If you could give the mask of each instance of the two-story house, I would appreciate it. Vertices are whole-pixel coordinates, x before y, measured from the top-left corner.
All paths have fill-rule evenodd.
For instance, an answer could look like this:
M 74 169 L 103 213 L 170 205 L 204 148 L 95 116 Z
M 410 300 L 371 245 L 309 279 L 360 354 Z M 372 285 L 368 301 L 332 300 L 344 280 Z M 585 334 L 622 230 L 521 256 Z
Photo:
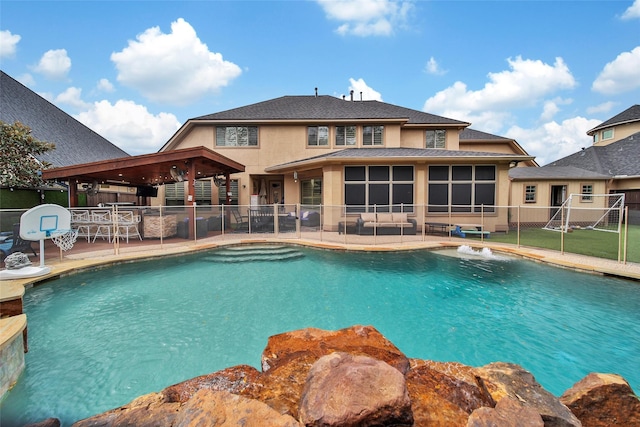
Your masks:
M 161 152 L 184 148 L 203 146 L 245 166 L 245 172 L 231 175 L 231 203 L 240 205 L 281 203 L 286 204 L 321 205 L 325 207 L 344 206 L 346 215 L 361 212 L 401 210 L 417 216 L 444 217 L 454 215 L 458 221 L 478 222 L 480 214 L 492 218 L 485 222 L 492 227 L 507 224 L 506 214 L 499 213 L 491 207 L 495 205 L 507 205 L 509 201 L 509 169 L 517 165 L 537 166 L 532 158 L 513 140 L 469 129 L 469 123 L 377 101 L 359 101 L 320 95 L 310 96 L 286 96 L 188 120 L 162 148 Z M 214 185 L 212 191 L 213 204 L 227 202 L 227 195 Z M 336 224 L 328 220 L 324 223 L 331 229 L 336 229 Z M 170 186 L 166 186 L 167 193 L 176 193 Z

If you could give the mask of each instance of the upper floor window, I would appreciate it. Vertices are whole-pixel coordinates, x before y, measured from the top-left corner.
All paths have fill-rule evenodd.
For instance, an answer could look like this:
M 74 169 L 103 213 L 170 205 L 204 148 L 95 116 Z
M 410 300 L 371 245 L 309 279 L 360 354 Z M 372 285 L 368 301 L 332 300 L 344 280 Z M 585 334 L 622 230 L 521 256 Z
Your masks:
M 426 130 L 426 148 L 439 148 L 444 149 L 445 147 L 446 134 L 446 130 Z
M 335 143 L 336 146 L 356 146 L 356 126 L 350 125 L 352 126 L 336 126 L 336 130 Z
M 258 130 L 257 126 L 217 126 L 216 131 L 216 146 L 258 146 Z
M 307 129 L 307 146 L 327 146 L 329 142 L 329 130 L 328 126 L 309 126 Z
M 612 129 L 607 129 L 602 131 L 602 140 L 605 140 L 614 138 L 614 130 Z
M 599 140 L 599 134 L 596 132 L 593 136 L 593 143 L 597 143 Z
M 384 126 L 380 125 L 376 126 L 363 126 L 363 139 L 362 144 L 365 146 L 370 145 L 376 146 L 380 146 L 384 145 L 383 134 L 384 136 Z

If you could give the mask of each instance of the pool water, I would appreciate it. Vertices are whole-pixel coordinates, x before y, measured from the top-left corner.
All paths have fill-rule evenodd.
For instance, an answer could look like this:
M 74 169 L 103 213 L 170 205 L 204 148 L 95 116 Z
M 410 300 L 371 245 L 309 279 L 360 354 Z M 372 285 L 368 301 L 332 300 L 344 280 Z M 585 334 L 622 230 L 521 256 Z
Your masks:
M 474 367 L 497 361 L 515 362 L 531 372 L 544 387 L 558 396 L 590 372 L 614 372 L 624 376 L 638 394 L 640 382 L 640 283 L 564 270 L 522 260 L 474 257 L 463 259 L 426 251 L 357 253 L 292 247 L 245 248 L 241 250 L 222 249 L 191 255 L 126 264 L 72 275 L 28 290 L 24 301 L 29 324 L 29 351 L 26 355 L 26 370 L 0 406 L 0 425 L 7 427 L 58 416 L 65 425 L 124 404 L 139 396 L 190 378 L 244 363 L 260 369 L 260 357 L 270 335 L 307 327 L 335 330 L 357 324 L 374 326 L 409 357 L 460 362 Z

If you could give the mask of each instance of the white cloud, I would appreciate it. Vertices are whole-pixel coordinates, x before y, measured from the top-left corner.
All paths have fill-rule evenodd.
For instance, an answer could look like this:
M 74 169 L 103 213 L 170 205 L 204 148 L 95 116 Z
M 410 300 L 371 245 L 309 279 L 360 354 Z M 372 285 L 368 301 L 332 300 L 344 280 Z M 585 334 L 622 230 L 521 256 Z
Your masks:
M 50 79 L 57 80 L 61 80 L 66 77 L 71 67 L 71 59 L 69 58 L 65 49 L 57 49 L 55 50 L 50 50 L 44 53 L 37 65 L 33 67 L 33 70 L 41 74 Z
M 28 87 L 32 87 L 36 84 L 35 80 L 31 74 L 27 73 L 17 76 L 16 80 Z
M 105 92 L 109 93 L 114 91 L 114 87 L 112 83 L 107 79 L 106 78 L 102 78 L 97 82 L 96 86 L 96 90 L 100 92 Z
M 10 31 L 6 30 L 2 30 L 0 33 L 0 58 L 9 58 L 14 56 L 16 52 L 18 43 L 21 39 L 21 35 L 13 35 Z
M 371 100 L 382 101 L 382 97 L 380 93 L 369 87 L 363 79 L 361 78 L 357 80 L 350 78 L 349 81 L 350 82 L 349 91 L 353 90 L 353 94 L 354 100 L 360 100 L 360 93 L 362 93 L 362 100 Z
M 524 60 L 519 56 L 515 59 L 508 58 L 510 70 L 488 74 L 489 82 L 485 84 L 484 88 L 477 91 L 467 90 L 466 84 L 462 82 L 457 82 L 452 86 L 439 92 L 425 102 L 424 111 L 432 112 L 453 111 L 461 112 L 463 118 L 482 112 L 497 110 L 506 110 L 526 106 L 532 106 L 548 95 L 560 90 L 573 88 L 576 84 L 575 80 L 562 58 L 557 58 L 553 65 L 546 64 L 539 60 Z
M 581 150 L 581 148 L 591 146 L 592 144 L 592 138 L 585 133 L 602 122 L 598 120 L 588 119 L 581 117 L 575 117 L 564 120 L 560 123 L 553 121 L 545 123 L 540 127 L 529 129 L 514 126 L 507 131 L 505 136 L 517 140 L 522 147 L 531 155 L 536 156 L 536 160 L 541 166 L 562 158 Z
M 563 99 L 559 97 L 550 100 L 545 101 L 543 105 L 543 111 L 540 116 L 540 121 L 549 121 L 561 110 L 560 105 L 567 105 L 572 103 L 574 101 L 571 99 Z
M 151 114 L 146 107 L 127 100 L 120 100 L 113 104 L 108 101 L 104 100 L 92 104 L 88 110 L 74 116 L 78 120 L 128 153 L 134 155 L 156 152 L 177 130 L 181 126 L 175 115 L 169 113 Z
M 626 10 L 621 17 L 623 20 L 640 18 L 640 0 L 635 0 L 633 4 L 627 9 Z
M 607 113 L 611 111 L 616 104 L 615 102 L 610 101 L 595 106 L 589 107 L 587 109 L 587 113 L 590 114 Z
M 90 108 L 90 104 L 85 102 L 81 100 L 82 89 L 74 87 L 70 87 L 54 98 L 54 104 L 65 104 L 70 106 L 78 110 Z
M 143 33 L 137 36 L 136 41 L 129 41 L 128 46 L 119 52 L 112 53 L 111 58 L 118 70 L 117 80 L 123 84 L 139 91 L 147 98 L 153 101 L 176 105 L 186 105 L 208 94 L 213 93 L 228 85 L 242 73 L 241 69 L 236 64 L 224 60 L 220 53 L 210 52 L 206 44 L 202 43 L 192 26 L 181 18 L 171 24 L 171 34 L 163 34 L 158 27 L 149 28 Z
M 617 94 L 634 90 L 640 88 L 640 50 L 640 45 L 629 52 L 624 52 L 620 54 L 611 62 L 607 63 L 592 85 L 592 90 L 604 94 Z
M 436 75 L 443 75 L 447 73 L 447 71 L 440 68 L 440 66 L 436 60 L 432 57 L 431 56 L 425 67 L 425 71 L 429 74 Z
M 317 0 L 329 19 L 345 22 L 336 29 L 337 34 L 346 35 L 350 34 L 358 36 L 388 36 L 394 32 L 394 28 L 405 24 L 409 12 L 413 9 L 413 5 L 410 1 L 382 0 Z

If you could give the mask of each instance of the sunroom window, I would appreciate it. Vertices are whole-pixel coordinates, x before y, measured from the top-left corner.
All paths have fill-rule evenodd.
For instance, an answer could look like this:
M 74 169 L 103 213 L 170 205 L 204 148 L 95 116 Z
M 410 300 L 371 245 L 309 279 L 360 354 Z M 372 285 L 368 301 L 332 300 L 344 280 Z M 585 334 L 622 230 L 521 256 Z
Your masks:
M 379 166 L 345 166 L 345 203 L 347 207 L 347 212 L 388 212 L 392 211 L 397 212 L 413 212 L 414 176 L 414 166 Z

